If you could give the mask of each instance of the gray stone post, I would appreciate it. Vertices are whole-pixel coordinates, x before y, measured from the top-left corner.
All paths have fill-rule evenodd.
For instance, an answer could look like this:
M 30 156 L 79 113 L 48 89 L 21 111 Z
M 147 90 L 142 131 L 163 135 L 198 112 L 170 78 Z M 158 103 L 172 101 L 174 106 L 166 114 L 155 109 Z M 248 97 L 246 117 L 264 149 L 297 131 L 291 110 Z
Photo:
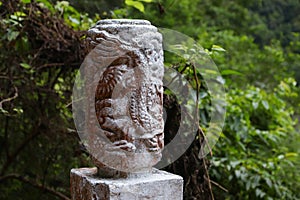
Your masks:
M 84 62 L 85 88 L 86 107 L 82 132 L 80 136 L 87 148 L 96 167 L 96 168 L 71 169 L 71 190 L 72 200 L 150 200 L 183 200 L 183 182 L 182 177 L 151 168 L 160 161 L 164 145 L 163 96 L 163 85 L 162 81 L 164 72 L 162 40 L 162 36 L 150 22 L 145 20 L 123 20 L 101 20 L 88 31 L 87 40 L 90 45 L 90 52 Z

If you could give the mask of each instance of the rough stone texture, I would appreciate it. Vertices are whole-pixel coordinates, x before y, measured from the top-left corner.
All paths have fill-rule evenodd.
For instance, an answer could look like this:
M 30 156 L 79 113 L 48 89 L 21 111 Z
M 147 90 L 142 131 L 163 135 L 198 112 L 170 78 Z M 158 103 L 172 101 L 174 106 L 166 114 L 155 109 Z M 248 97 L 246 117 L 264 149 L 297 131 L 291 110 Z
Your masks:
M 138 174 L 132 174 L 130 178 L 116 179 L 108 179 L 100 178 L 96 177 L 97 172 L 97 168 L 82 168 L 78 169 L 71 169 L 71 192 L 72 200 L 183 200 L 183 180 L 180 176 L 168 173 L 164 171 L 154 169 L 152 173 Z
M 164 135 L 163 131 L 164 127 L 163 114 L 163 85 L 162 81 L 164 72 L 162 39 L 162 35 L 158 32 L 156 27 L 152 26 L 150 22 L 145 20 L 132 20 L 122 19 L 120 20 L 101 20 L 93 27 L 88 31 L 87 38 L 89 42 L 91 51 L 88 58 L 85 62 L 87 70 L 84 72 L 87 78 L 86 83 L 86 87 L 88 99 L 86 117 L 86 128 L 84 131 L 84 140 L 88 150 L 91 154 L 95 165 L 100 168 L 104 166 L 120 171 L 130 172 L 147 171 L 153 166 L 159 162 L 161 158 L 161 152 L 164 146 Z

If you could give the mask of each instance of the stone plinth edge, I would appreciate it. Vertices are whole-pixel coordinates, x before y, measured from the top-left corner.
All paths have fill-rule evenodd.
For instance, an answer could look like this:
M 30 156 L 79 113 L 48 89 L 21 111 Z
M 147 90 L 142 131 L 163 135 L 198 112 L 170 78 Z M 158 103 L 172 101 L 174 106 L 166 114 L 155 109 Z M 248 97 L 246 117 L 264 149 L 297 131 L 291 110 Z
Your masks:
M 72 169 L 70 174 L 71 178 L 71 194 L 72 200 L 183 200 L 183 181 L 182 177 L 161 170 L 153 169 L 152 173 L 134 174 L 128 178 L 111 179 L 109 178 L 101 178 L 97 177 L 97 168 L 81 168 L 77 169 Z

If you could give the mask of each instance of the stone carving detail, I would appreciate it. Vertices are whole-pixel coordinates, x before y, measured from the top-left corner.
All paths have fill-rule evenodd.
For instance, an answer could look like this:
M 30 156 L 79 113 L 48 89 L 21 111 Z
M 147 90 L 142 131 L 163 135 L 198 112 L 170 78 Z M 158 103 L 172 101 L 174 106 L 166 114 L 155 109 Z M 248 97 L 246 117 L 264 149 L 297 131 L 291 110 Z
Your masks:
M 160 154 L 164 144 L 163 140 L 164 136 L 163 129 L 163 109 L 162 105 L 163 101 L 163 86 L 162 82 L 163 74 L 163 61 L 162 38 L 160 33 L 158 33 L 156 28 L 147 21 L 143 20 L 101 20 L 93 27 L 88 32 L 88 40 L 90 44 L 99 57 L 97 64 L 101 70 L 102 74 L 98 83 L 95 95 L 95 108 L 98 122 L 105 135 L 113 144 L 110 151 L 118 151 L 123 150 L 126 152 L 141 153 L 146 152 Z M 159 161 L 157 158 L 155 163 Z

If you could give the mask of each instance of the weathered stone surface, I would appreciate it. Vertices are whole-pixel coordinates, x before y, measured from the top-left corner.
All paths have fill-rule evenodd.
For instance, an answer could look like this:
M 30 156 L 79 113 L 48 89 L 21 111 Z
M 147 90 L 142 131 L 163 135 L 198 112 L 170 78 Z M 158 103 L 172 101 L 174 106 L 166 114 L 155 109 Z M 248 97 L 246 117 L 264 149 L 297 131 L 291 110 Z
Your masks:
M 93 27 L 88 31 L 87 38 L 90 45 L 91 51 L 84 63 L 87 70 L 84 72 L 87 78 L 86 83 L 87 97 L 88 95 L 86 118 L 86 128 L 81 136 L 93 158 L 94 164 L 100 168 L 104 166 L 115 170 L 128 172 L 147 171 L 151 170 L 151 167 L 158 163 L 161 158 L 161 152 L 164 146 L 164 135 L 163 131 L 164 127 L 163 114 L 163 85 L 162 81 L 164 72 L 162 39 L 162 35 L 158 32 L 156 27 L 152 26 L 150 22 L 145 20 L 132 20 L 122 19 L 120 20 L 101 20 Z
M 130 178 L 108 179 L 100 178 L 96 177 L 97 172 L 97 168 L 82 168 L 78 169 L 71 169 L 71 192 L 72 200 L 183 200 L 183 180 L 180 176 L 171 174 L 164 171 L 154 169 L 152 173 L 138 174 L 131 174 Z

